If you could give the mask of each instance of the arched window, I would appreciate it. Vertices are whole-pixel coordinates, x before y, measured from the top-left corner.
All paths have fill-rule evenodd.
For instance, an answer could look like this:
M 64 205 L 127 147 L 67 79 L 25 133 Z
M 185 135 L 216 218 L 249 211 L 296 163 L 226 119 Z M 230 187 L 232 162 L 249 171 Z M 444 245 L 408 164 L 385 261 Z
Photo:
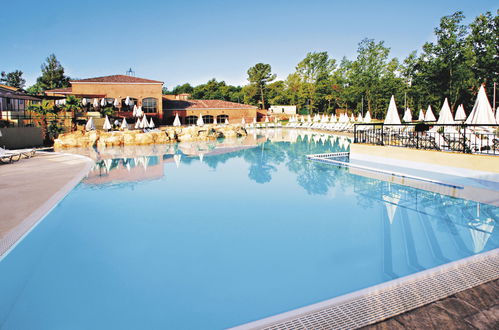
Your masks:
M 130 101 L 128 107 L 125 102 L 126 102 L 126 98 L 123 98 L 121 101 L 121 106 L 122 104 L 121 111 L 127 112 L 128 111 L 133 111 L 134 104 L 135 105 L 136 105 L 138 100 L 135 98 L 130 98 Z
M 227 115 L 218 115 L 217 118 L 217 123 L 222 124 L 224 124 L 226 119 L 229 120 L 229 116 Z
M 188 125 L 195 125 L 197 121 L 198 117 L 196 116 L 189 116 L 185 117 L 185 124 Z
M 142 111 L 145 113 L 156 113 L 157 111 L 157 101 L 155 98 L 151 98 L 144 98 L 142 101 Z
M 204 124 L 212 124 L 214 120 L 214 117 L 210 115 L 206 115 L 202 116 L 203 118 L 203 120 Z

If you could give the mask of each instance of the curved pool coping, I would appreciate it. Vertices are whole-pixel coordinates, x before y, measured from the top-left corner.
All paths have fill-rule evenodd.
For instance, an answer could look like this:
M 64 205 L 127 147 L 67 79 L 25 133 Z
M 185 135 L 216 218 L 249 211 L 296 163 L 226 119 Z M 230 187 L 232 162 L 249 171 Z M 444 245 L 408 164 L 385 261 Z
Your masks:
M 55 154 L 70 157 L 84 159 L 84 167 L 73 175 L 73 177 L 68 181 L 54 194 L 24 219 L 11 231 L 3 238 L 0 241 L 0 261 L 8 255 L 37 225 L 63 200 L 85 176 L 87 176 L 92 167 L 95 163 L 93 160 L 85 156 L 58 152 L 50 152 L 50 154 Z
M 499 278 L 499 247 L 492 250 L 432 268 L 330 299 L 231 328 L 235 330 L 262 329 L 356 329 L 381 321 L 431 303 L 457 293 L 480 285 Z

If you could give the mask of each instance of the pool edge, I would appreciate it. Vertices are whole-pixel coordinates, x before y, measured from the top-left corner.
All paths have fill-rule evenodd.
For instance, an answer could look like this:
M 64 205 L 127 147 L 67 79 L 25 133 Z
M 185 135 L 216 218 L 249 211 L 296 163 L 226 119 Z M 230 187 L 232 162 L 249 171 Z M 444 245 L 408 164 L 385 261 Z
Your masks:
M 60 152 L 52 152 L 49 154 L 56 154 L 64 156 L 70 156 L 84 160 L 84 167 L 79 171 L 55 193 L 48 199 L 30 214 L 22 220 L 20 224 L 3 238 L 0 241 L 0 260 L 1 262 L 27 235 L 74 189 L 74 188 L 88 174 L 95 162 L 90 158 L 85 156 Z
M 347 329 L 358 328 L 378 322 L 439 300 L 464 290 L 472 288 L 498 278 L 499 274 L 499 247 L 492 250 L 432 268 L 327 300 L 247 323 L 231 328 L 235 330 L 250 329 L 299 329 L 322 328 Z

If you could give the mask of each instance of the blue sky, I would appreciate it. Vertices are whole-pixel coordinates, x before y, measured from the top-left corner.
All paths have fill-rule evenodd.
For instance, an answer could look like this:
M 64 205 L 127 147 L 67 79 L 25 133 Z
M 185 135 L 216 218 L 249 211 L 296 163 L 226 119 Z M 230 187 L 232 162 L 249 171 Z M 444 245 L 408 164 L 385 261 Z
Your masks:
M 351 58 L 355 55 L 358 42 L 366 37 L 382 40 L 392 49 L 391 56 L 403 58 L 413 50 L 419 50 L 423 43 L 432 40 L 433 31 L 442 16 L 461 10 L 469 21 L 482 12 L 495 10 L 499 7 L 497 1 L 437 1 L 365 1 L 277 0 L 229 1 L 215 0 L 153 1 L 149 0 L 131 1 L 82 0 L 78 1 L 27 0 L 23 1 L 9 1 L 2 4 L 2 25 L 7 33 L 1 33 L 0 70 L 10 71 L 19 69 L 23 71 L 30 86 L 40 73 L 40 65 L 50 53 L 55 53 L 71 77 L 81 78 L 124 73 L 130 66 L 137 76 L 160 80 L 169 88 L 184 82 L 198 84 L 214 78 L 233 84 L 245 84 L 249 67 L 259 62 L 269 63 L 279 78 L 283 79 L 294 70 L 297 63 L 310 51 L 328 51 L 332 57 L 339 59 L 344 56 Z

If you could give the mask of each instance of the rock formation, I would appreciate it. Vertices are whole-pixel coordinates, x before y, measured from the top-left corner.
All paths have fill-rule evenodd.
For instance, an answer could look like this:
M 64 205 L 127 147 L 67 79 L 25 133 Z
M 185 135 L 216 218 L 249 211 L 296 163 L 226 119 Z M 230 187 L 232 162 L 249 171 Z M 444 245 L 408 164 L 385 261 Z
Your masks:
M 241 125 L 204 125 L 206 126 L 174 127 L 168 127 L 164 129 L 145 132 L 138 130 L 104 132 L 106 131 L 92 131 L 88 132 L 80 131 L 60 134 L 54 142 L 54 149 L 97 147 L 101 148 L 105 147 L 135 145 L 144 145 L 161 144 L 178 142 L 201 141 L 214 140 L 218 138 L 228 138 L 248 135 L 246 131 Z

